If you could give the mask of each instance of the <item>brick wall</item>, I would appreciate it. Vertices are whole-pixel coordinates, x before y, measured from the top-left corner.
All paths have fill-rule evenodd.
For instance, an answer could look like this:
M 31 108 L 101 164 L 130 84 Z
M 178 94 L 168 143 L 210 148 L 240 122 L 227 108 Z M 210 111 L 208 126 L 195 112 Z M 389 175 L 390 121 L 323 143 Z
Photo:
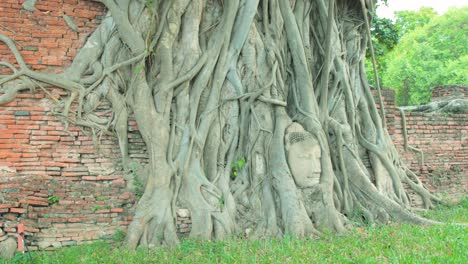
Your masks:
M 131 217 L 130 209 L 134 202 L 134 194 L 126 190 L 123 172 L 119 167 L 120 156 L 116 141 L 113 137 L 107 136 L 95 140 L 89 133 L 71 125 L 65 132 L 64 124 L 51 113 L 51 101 L 42 93 L 23 93 L 16 100 L 0 108 L 0 190 L 2 194 L 0 206 L 0 225 L 6 232 L 15 233 L 17 223 L 24 222 L 32 243 L 32 249 L 52 246 L 57 247 L 92 240 L 111 235 L 116 228 L 125 228 Z M 51 90 L 52 94 L 60 90 Z M 94 145 L 97 140 L 98 148 Z
M 394 91 L 389 89 L 383 89 L 382 94 L 386 108 L 387 122 L 388 130 L 396 146 L 409 168 L 419 176 L 422 181 L 430 191 L 437 193 L 451 200 L 457 200 L 466 194 L 468 183 L 468 114 L 451 114 L 429 113 L 405 112 L 408 140 L 409 145 L 423 151 L 424 159 L 424 164 L 421 164 L 422 160 L 420 154 L 411 150 L 405 151 L 403 147 L 404 143 L 402 127 L 402 117 L 400 112 L 395 108 L 394 101 Z M 458 91 L 468 91 L 468 87 L 458 86 L 441 86 L 435 88 L 433 94 L 439 98 L 443 95 L 451 96 Z
M 97 139 L 79 128 L 71 125 L 66 132 L 63 122 L 51 112 L 53 104 L 43 91 L 38 91 L 21 93 L 13 102 L 0 107 L 0 240 L 15 233 L 18 223 L 25 223 L 29 249 L 47 249 L 88 242 L 112 235 L 116 229 L 125 229 L 131 219 L 133 205 L 135 201 L 134 194 L 126 190 L 123 172 L 119 165 L 120 156 L 115 137 L 105 136 Z M 44 71 L 59 72 L 69 65 L 89 34 L 95 29 L 104 13 L 102 6 L 91 1 L 61 0 L 49 0 L 37 1 L 36 8 L 40 11 L 30 12 L 23 9 L 20 0 L 1 0 L 0 5 L 0 32 L 12 38 L 27 64 L 33 69 Z M 131 137 L 133 155 L 142 155 L 141 139 L 137 133 Z M 14 58 L 3 42 L 0 46 L 0 55 L 1 61 L 15 62 Z M 62 14 L 68 15 L 79 28 L 78 32 L 73 31 L 66 24 Z M 57 89 L 48 89 L 54 98 L 60 96 L 64 91 Z M 108 109 L 109 105 L 101 105 L 102 110 Z M 135 127 L 133 121 L 130 125 L 130 130 Z M 95 142 L 99 142 L 99 148 L 95 147 Z
M 468 98 L 468 86 L 456 85 L 442 85 L 440 86 L 434 87 L 432 90 L 432 97 L 431 101 L 438 101 L 443 100 L 449 98 L 457 98 L 459 99 Z
M 393 90 L 387 89 L 382 89 L 381 92 L 382 100 L 384 104 L 385 110 L 386 121 L 387 125 L 387 129 L 390 135 L 393 135 L 395 132 L 395 125 L 394 127 L 396 111 L 397 112 L 398 111 L 395 106 L 395 94 Z M 377 99 L 377 95 L 376 90 L 372 90 L 375 98 L 376 100 L 376 105 L 377 109 L 380 109 L 379 101 Z
M 30 12 L 23 9 L 22 4 L 26 0 L 2 0 L 0 3 L 0 33 L 11 37 L 15 42 L 25 61 L 32 69 L 53 70 L 63 70 L 65 66 L 70 64 L 80 47 L 82 47 L 87 37 L 96 27 L 100 23 L 104 10 L 103 6 L 92 1 L 64 0 L 45 0 L 37 1 L 36 7 L 39 11 Z M 14 57 L 7 49 L 5 45 L 0 44 L 0 56 L 3 60 L 14 61 Z M 75 32 L 69 28 L 63 18 L 63 14 L 69 16 L 78 27 L 78 32 Z
M 421 164 L 421 155 L 413 152 L 405 152 L 403 148 L 403 139 L 401 123 L 401 116 L 399 112 L 396 114 L 395 133 L 393 139 L 394 143 L 398 146 L 403 158 L 413 171 L 417 173 L 428 189 L 452 200 L 457 200 L 466 194 L 468 183 L 468 114 L 451 114 L 447 115 L 430 113 L 406 113 L 406 118 L 408 138 L 409 145 L 417 148 L 423 151 L 424 157 L 424 164 Z
M 133 192 L 127 190 L 125 178 L 133 175 L 124 175 L 122 168 L 118 143 L 115 137 L 106 135 L 95 137 L 87 130 L 71 125 L 65 130 L 65 124 L 52 112 L 54 104 L 49 95 L 56 99 L 67 94 L 63 90 L 50 88 L 48 94 L 41 90 L 23 92 L 13 101 L 0 107 L 0 242 L 17 233 L 17 227 L 19 223 L 25 224 L 26 238 L 30 250 L 42 249 L 51 250 L 64 246 L 87 243 L 104 238 L 109 238 L 119 229 L 126 229 L 132 218 L 136 198 Z M 14 40 L 26 63 L 33 69 L 49 72 L 59 72 L 68 66 L 87 38 L 100 22 L 105 10 L 101 5 L 88 1 L 66 0 L 43 0 L 37 2 L 36 7 L 40 11 L 30 12 L 22 9 L 21 0 L 3 0 L 0 4 L 0 33 L 7 35 Z M 145 146 L 139 133 L 135 122 L 130 117 L 129 126 L 129 155 L 132 160 L 145 163 L 147 158 Z M 177 217 L 178 236 L 185 236 L 191 228 L 190 212 L 185 209 L 176 209 Z M 3 42 L 0 46 L 0 55 L 1 61 L 15 62 L 14 58 Z M 78 33 L 71 30 L 64 21 L 62 14 L 69 16 L 79 28 Z M 104 102 L 96 109 L 103 115 L 108 114 L 111 105 Z M 8 70 L 0 69 L 0 74 L 8 74 Z

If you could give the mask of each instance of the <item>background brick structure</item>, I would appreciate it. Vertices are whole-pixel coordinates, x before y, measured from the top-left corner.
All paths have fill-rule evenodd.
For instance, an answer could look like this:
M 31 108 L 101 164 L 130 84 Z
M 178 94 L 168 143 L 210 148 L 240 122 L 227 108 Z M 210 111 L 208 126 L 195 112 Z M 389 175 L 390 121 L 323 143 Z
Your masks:
M 0 107 L 0 230 L 0 236 L 13 235 L 19 222 L 25 224 L 30 249 L 47 249 L 70 245 L 90 242 L 100 238 L 111 236 L 117 229 L 125 229 L 131 219 L 135 196 L 132 192 L 127 191 L 121 167 L 119 150 L 115 138 L 108 136 L 94 138 L 77 127 L 71 126 L 66 130 L 61 119 L 52 113 L 54 103 L 42 90 L 21 93 L 13 102 Z M 37 1 L 36 7 L 38 11 L 30 12 L 23 9 L 21 0 L 1 0 L 0 5 L 0 31 L 14 40 L 26 63 L 33 69 L 49 72 L 61 72 L 68 66 L 89 35 L 99 24 L 105 11 L 102 5 L 89 1 L 63 0 L 49 0 Z M 2 61 L 16 62 L 6 45 L 0 44 L 0 57 Z M 71 30 L 66 24 L 62 14 L 69 16 L 79 28 L 78 32 Z M 55 99 L 64 94 L 64 90 L 48 89 Z M 141 141 L 133 143 L 133 152 L 143 152 L 134 149 L 142 145 Z M 100 105 L 101 110 L 109 109 L 109 105 Z M 135 127 L 133 121 L 129 128 Z
M 453 114 L 433 113 L 405 112 L 408 142 L 409 146 L 422 150 L 424 158 L 418 153 L 410 150 L 404 151 L 404 142 L 402 120 L 401 112 L 395 107 L 394 96 L 394 90 L 388 89 L 382 89 L 382 95 L 383 96 L 387 119 L 387 126 L 392 139 L 404 160 L 411 170 L 416 173 L 429 190 L 437 193 L 450 200 L 457 200 L 467 193 L 468 181 L 468 114 Z M 436 96 L 435 100 L 440 100 L 440 96 L 453 97 L 456 93 L 458 98 L 463 98 L 463 92 L 468 91 L 468 87 L 464 86 L 447 85 L 434 88 L 433 95 Z M 415 201 L 417 206 L 422 201 Z
M 96 27 L 100 22 L 104 13 L 104 7 L 100 4 L 90 1 L 66 0 L 38 0 L 35 6 L 39 11 L 31 12 L 24 10 L 22 4 L 26 0 L 2 0 L 0 3 L 0 32 L 8 36 L 14 40 L 26 63 L 33 69 L 38 69 L 52 71 L 63 70 L 65 66 L 69 65 L 79 49 L 83 44 L 89 34 L 93 32 Z M 14 58 L 5 45 L 0 45 L 0 55 L 3 61 L 14 61 Z M 64 14 L 70 17 L 79 29 L 76 33 L 68 27 L 63 17 Z
M 438 86 L 433 88 L 432 91 L 432 100 L 430 101 L 438 101 L 443 100 L 449 98 L 453 98 L 460 99 L 467 98 L 468 100 L 468 86 L 458 85 L 441 85 L 443 86 Z
M 94 137 L 80 128 L 72 125 L 66 129 L 61 119 L 53 114 L 54 101 L 41 90 L 22 92 L 13 102 L 0 107 L 0 241 L 15 233 L 18 223 L 25 223 L 29 249 L 53 249 L 64 246 L 86 243 L 111 236 L 118 229 L 125 230 L 131 219 L 135 204 L 135 194 L 127 189 L 125 178 L 133 175 L 124 175 L 120 161 L 120 155 L 117 140 L 111 136 Z M 36 6 L 40 11 L 30 12 L 21 8 L 22 0 L 1 0 L 0 5 L 0 32 L 9 36 L 15 41 L 27 64 L 33 69 L 52 72 L 62 72 L 70 63 L 91 32 L 96 28 L 105 12 L 102 6 L 91 1 L 63 0 L 38 0 Z M 467 184 L 467 166 L 468 116 L 407 113 L 408 136 L 410 145 L 422 149 L 425 155 L 425 164 L 421 166 L 418 155 L 404 152 L 402 147 L 401 116 L 395 108 L 393 91 L 383 91 L 389 131 L 407 163 L 419 175 L 431 190 L 446 192 L 450 198 L 457 198 L 465 193 Z M 134 121 L 129 121 L 129 150 L 132 160 L 145 161 L 145 148 Z M 181 235 L 190 231 L 190 212 L 178 209 L 178 228 Z M 5 45 L 0 44 L 0 57 L 2 61 L 15 61 Z M 72 31 L 64 21 L 62 14 L 68 15 L 79 28 L 78 32 Z M 53 98 L 57 98 L 66 92 L 59 89 L 47 89 Z M 104 103 L 98 108 L 104 115 L 109 109 L 109 105 Z

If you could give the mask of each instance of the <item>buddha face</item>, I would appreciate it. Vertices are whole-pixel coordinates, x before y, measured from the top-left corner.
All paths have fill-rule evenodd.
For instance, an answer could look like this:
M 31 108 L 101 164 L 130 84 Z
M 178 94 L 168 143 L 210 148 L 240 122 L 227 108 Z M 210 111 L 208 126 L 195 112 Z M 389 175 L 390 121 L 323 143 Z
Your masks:
M 286 129 L 285 138 L 287 158 L 290 169 L 297 186 L 301 188 L 309 188 L 319 183 L 321 172 L 321 151 L 319 143 L 313 135 L 304 130 L 300 124 L 296 123 L 293 123 Z

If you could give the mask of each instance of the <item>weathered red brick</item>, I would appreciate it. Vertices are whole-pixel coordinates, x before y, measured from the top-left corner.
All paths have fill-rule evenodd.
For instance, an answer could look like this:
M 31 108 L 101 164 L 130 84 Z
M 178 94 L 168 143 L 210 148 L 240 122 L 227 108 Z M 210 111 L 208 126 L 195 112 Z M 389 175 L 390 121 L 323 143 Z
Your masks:
M 10 208 L 10 212 L 13 213 L 17 213 L 22 214 L 26 212 L 26 209 L 22 208 Z
M 22 204 L 26 204 L 40 206 L 48 206 L 49 204 L 50 203 L 36 200 L 24 200 L 26 199 L 18 201 Z

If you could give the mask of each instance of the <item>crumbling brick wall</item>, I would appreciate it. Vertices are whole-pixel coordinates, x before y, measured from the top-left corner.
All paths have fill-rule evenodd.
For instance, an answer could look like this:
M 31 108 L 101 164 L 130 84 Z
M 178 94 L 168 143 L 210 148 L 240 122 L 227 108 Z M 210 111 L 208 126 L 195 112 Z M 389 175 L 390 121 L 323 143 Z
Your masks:
M 65 246 L 92 242 L 98 239 L 111 237 L 118 229 L 126 229 L 131 220 L 136 202 L 135 194 L 127 189 L 125 177 L 135 177 L 131 172 L 124 176 L 118 143 L 115 137 L 108 135 L 99 135 L 95 137 L 87 131 L 71 124 L 67 129 L 59 116 L 53 115 L 54 99 L 67 95 L 64 90 L 51 88 L 47 93 L 41 90 L 23 92 L 13 101 L 0 107 L 0 242 L 5 240 L 8 236 L 15 236 L 19 222 L 25 224 L 26 238 L 30 250 L 43 249 L 48 250 Z M 101 21 L 105 11 L 102 5 L 88 1 L 66 0 L 46 0 L 38 1 L 35 7 L 40 11 L 31 12 L 24 10 L 19 0 L 3 0 L 0 4 L 0 32 L 13 39 L 25 61 L 33 69 L 48 72 L 61 72 L 68 66 L 87 38 Z M 139 133 L 135 121 L 130 120 L 128 125 L 129 135 L 129 156 L 134 161 L 145 163 L 147 158 L 145 146 Z M 176 210 L 177 215 L 178 235 L 183 236 L 189 231 L 191 226 L 190 213 L 184 209 Z M 2 61 L 15 62 L 13 55 L 4 44 L 0 44 L 0 56 Z M 63 18 L 63 14 L 69 16 L 78 27 L 78 32 L 71 31 Z M 103 113 L 109 112 L 111 106 L 107 103 L 102 103 L 97 110 Z M 1 74 L 8 73 L 0 69 Z
M 405 112 L 408 143 L 408 145 L 422 150 L 423 156 L 419 153 L 410 150 L 404 151 L 404 142 L 402 120 L 401 112 L 395 107 L 394 100 L 394 90 L 388 89 L 383 89 L 382 92 L 386 113 L 388 130 L 397 148 L 402 155 L 403 159 L 412 171 L 416 173 L 429 190 L 451 200 L 457 200 L 464 196 L 467 190 L 468 184 L 468 114 L 453 114 L 409 112 Z M 459 97 L 468 90 L 467 86 L 451 86 L 441 86 L 434 88 L 433 94 L 436 100 L 440 100 L 440 96 L 452 96 L 456 93 Z M 422 201 L 414 201 L 417 205 Z
M 412 113 L 405 113 L 408 137 L 408 144 L 423 151 L 423 161 L 421 155 L 412 151 L 406 152 L 403 148 L 403 138 L 400 112 L 396 113 L 395 133 L 393 136 L 393 140 L 402 154 L 403 158 L 412 170 L 417 174 L 428 189 L 439 194 L 448 199 L 453 200 L 457 200 L 466 194 L 468 183 L 468 114 Z
M 449 98 L 454 98 L 459 99 L 468 98 L 468 86 L 458 85 L 439 85 L 441 86 L 434 87 L 432 90 L 432 96 L 431 101 L 438 101 L 443 100 Z
M 32 12 L 24 10 L 22 4 L 25 0 L 2 0 L 0 3 L 0 32 L 12 38 L 15 42 L 25 61 L 32 69 L 51 70 L 63 70 L 65 66 L 69 65 L 76 54 L 88 36 L 96 27 L 100 22 L 104 13 L 104 8 L 101 4 L 91 1 L 65 0 L 45 0 L 37 1 L 35 7 L 39 10 Z M 0 55 L 3 60 L 14 61 L 14 57 L 7 49 L 5 45 L 0 45 Z M 67 26 L 63 16 L 64 14 L 70 17 L 79 28 L 78 32 L 75 32 Z
M 123 172 L 119 165 L 120 157 L 117 141 L 111 136 L 96 138 L 77 127 L 72 125 L 66 130 L 61 119 L 52 113 L 54 102 L 41 90 L 22 93 L 12 102 L 0 107 L 0 240 L 15 233 L 18 223 L 24 223 L 30 249 L 45 249 L 83 243 L 112 235 L 116 229 L 125 229 L 131 219 L 131 209 L 135 201 L 134 194 L 126 189 Z M 2 0 L 0 4 L 0 32 L 13 39 L 25 61 L 32 69 L 50 72 L 59 72 L 69 65 L 89 34 L 93 32 L 104 14 L 102 5 L 89 1 L 61 0 L 46 0 L 37 2 L 35 12 L 25 11 L 19 0 Z M 0 44 L 0 56 L 2 61 L 16 62 L 6 45 Z M 143 145 L 136 134 L 133 138 L 133 153 L 141 154 Z M 71 30 L 66 24 L 62 14 L 69 16 L 79 28 L 78 32 Z M 65 91 L 58 89 L 48 89 L 54 98 L 58 98 Z M 102 109 L 108 109 L 109 105 L 100 105 Z M 131 122 L 130 129 L 136 127 Z

